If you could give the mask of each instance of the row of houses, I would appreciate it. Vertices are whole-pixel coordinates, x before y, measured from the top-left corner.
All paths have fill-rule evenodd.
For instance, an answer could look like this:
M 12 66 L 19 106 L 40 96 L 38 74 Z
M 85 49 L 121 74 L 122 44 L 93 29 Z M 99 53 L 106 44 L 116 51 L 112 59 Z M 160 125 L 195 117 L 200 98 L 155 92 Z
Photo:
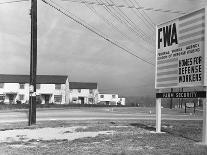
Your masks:
M 98 83 L 75 82 L 69 82 L 68 76 L 56 75 L 37 75 L 36 80 L 36 90 L 37 102 L 40 104 L 48 104 L 52 103 L 59 104 L 92 104 L 121 105 L 125 105 L 125 98 L 119 98 L 117 94 L 105 94 L 98 92 Z M 29 84 L 30 79 L 29 75 L 16 75 L 0 74 L 0 102 L 6 103 L 10 104 L 23 103 L 27 104 L 29 100 L 29 93 L 31 88 Z

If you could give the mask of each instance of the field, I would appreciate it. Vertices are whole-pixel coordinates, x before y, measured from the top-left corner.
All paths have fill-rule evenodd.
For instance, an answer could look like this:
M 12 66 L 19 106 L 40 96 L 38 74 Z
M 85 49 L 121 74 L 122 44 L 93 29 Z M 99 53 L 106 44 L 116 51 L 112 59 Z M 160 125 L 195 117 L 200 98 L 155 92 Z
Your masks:
M 35 125 L 30 127 L 25 127 L 27 126 L 25 122 L 19 123 L 14 123 L 0 124 L 0 134 L 3 135 L 8 134 L 5 139 L 1 139 L 0 148 L 1 154 L 14 154 L 18 155 L 27 154 L 63 154 L 92 155 L 90 154 L 99 155 L 103 155 L 107 154 L 116 155 L 135 155 L 139 154 L 144 155 L 149 154 L 158 155 L 171 154 L 202 155 L 207 154 L 207 147 L 199 144 L 201 140 L 201 133 L 202 121 L 162 121 L 162 129 L 163 133 L 158 134 L 154 132 L 155 121 L 141 120 L 118 120 L 114 121 L 110 120 L 92 120 L 90 121 L 49 121 L 39 122 Z M 60 133 L 64 130 L 65 136 L 61 137 Z M 17 134 L 15 135 L 11 134 L 13 130 Z M 56 139 L 52 138 L 51 135 L 55 135 Z M 23 130 L 28 131 L 20 134 Z M 57 129 L 57 133 L 53 131 Z

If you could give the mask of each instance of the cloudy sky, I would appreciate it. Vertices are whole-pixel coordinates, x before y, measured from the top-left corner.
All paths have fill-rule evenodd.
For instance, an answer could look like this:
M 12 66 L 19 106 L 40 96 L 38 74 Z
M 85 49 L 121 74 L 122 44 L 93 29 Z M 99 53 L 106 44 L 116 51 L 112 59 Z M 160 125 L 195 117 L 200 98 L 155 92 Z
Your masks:
M 180 16 L 181 14 L 172 12 L 175 11 L 187 12 L 201 8 L 207 4 L 207 0 L 118 0 L 88 0 L 88 2 L 107 3 L 118 5 L 132 6 L 133 5 L 137 7 L 139 5 L 145 8 L 154 8 L 150 11 L 139 11 L 135 9 L 111 7 L 106 7 L 99 5 L 87 5 L 80 2 L 81 0 L 72 0 L 79 1 L 78 3 L 71 0 L 66 1 L 56 0 L 46 0 L 54 5 L 52 1 L 61 6 L 63 11 L 76 19 L 80 20 L 83 24 L 92 26 L 92 29 L 120 45 L 126 49 L 139 57 L 143 60 L 129 54 L 108 42 L 67 17 L 53 8 L 44 3 L 40 0 L 38 0 L 38 55 L 37 74 L 69 75 L 69 81 L 94 82 L 98 82 L 100 91 L 106 93 L 118 93 L 121 95 L 151 95 L 154 91 L 154 77 L 155 67 L 151 64 L 155 64 L 155 25 Z M 0 0 L 0 6 L 0 74 L 29 74 L 30 46 L 30 1 L 25 1 L 21 2 L 1 4 L 4 2 L 14 1 L 12 0 Z M 153 11 L 157 9 L 170 10 L 171 12 Z M 143 62 L 144 60 L 150 63 Z

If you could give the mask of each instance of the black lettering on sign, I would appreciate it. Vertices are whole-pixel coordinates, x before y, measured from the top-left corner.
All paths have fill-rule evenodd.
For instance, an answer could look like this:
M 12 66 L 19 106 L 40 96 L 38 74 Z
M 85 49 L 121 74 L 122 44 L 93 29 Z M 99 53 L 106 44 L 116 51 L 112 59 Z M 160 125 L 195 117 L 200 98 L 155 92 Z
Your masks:
M 173 25 L 166 26 L 158 29 L 158 49 L 160 49 L 161 43 L 162 43 L 164 47 L 173 45 L 174 44 L 178 44 L 177 35 L 176 23 L 171 24 Z
M 160 93 L 156 93 L 156 98 L 206 98 L 206 91 L 195 91 L 193 92 L 172 92 Z

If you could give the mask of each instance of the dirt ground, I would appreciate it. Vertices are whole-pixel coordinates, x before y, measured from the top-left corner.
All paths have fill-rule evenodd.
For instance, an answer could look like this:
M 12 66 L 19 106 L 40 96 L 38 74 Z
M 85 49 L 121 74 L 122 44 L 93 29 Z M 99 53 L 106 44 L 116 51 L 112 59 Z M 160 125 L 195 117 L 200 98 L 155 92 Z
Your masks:
M 19 155 L 36 154 L 73 155 L 104 155 L 108 154 L 113 155 L 147 155 L 145 154 L 154 155 L 176 154 L 197 155 L 203 155 L 207 154 L 207 147 L 199 144 L 201 140 L 201 128 L 202 122 L 196 121 L 162 121 L 162 129 L 163 133 L 158 134 L 154 132 L 155 121 L 143 121 L 141 120 L 137 121 L 133 120 L 133 121 L 128 120 L 116 121 L 98 120 L 100 121 L 60 121 L 40 122 L 33 126 L 29 127 L 24 123 L 0 124 L 0 135 L 1 133 L 0 142 L 0 154 L 4 155 L 5 154 Z

